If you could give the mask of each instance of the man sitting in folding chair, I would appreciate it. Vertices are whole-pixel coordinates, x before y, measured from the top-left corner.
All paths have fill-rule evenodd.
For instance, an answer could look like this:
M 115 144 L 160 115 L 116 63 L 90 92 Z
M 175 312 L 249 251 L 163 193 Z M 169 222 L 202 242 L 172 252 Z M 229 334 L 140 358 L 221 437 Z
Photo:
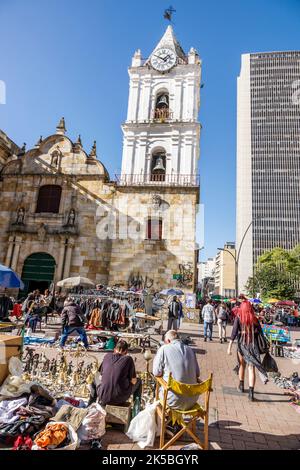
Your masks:
M 171 445 L 177 440 L 186 432 L 190 435 L 197 444 L 204 449 L 208 449 L 208 417 L 209 395 L 211 390 L 212 376 L 206 381 L 201 383 L 199 366 L 193 349 L 181 342 L 176 331 L 170 329 L 165 336 L 165 344 L 158 351 L 153 363 L 153 373 L 156 377 L 157 383 L 157 394 L 156 399 L 160 398 L 160 404 L 156 409 L 161 422 L 160 449 L 165 449 Z M 204 443 L 201 442 L 196 435 L 196 420 L 200 418 L 204 419 Z M 171 440 L 164 445 L 166 426 L 170 422 L 177 425 L 173 428 L 173 436 Z M 201 393 L 206 393 L 205 402 L 205 409 L 196 403 Z M 186 417 L 192 417 L 187 424 Z

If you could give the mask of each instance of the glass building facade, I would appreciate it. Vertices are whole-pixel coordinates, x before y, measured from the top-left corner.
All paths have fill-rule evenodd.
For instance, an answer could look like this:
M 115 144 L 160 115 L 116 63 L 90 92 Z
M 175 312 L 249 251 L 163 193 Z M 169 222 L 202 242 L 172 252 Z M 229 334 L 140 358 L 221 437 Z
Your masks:
M 238 79 L 237 150 L 237 244 L 239 248 L 246 229 L 252 223 L 245 239 L 245 245 L 241 249 L 240 263 L 244 265 L 239 268 L 240 288 L 243 288 L 248 277 L 252 275 L 254 264 L 263 252 L 277 246 L 290 249 L 300 242 L 300 51 L 295 51 L 243 54 L 241 73 Z M 248 214 L 243 213 L 248 205 Z M 247 171 L 248 175 L 243 175 L 243 171 Z

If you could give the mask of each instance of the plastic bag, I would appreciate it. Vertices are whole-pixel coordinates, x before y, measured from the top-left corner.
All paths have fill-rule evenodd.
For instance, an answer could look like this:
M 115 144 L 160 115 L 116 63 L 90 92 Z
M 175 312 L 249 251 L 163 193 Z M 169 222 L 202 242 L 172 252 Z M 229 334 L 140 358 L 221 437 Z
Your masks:
M 278 372 L 278 367 L 276 362 L 269 352 L 267 352 L 262 362 L 262 365 L 266 372 Z
M 106 412 L 98 403 L 94 403 L 88 407 L 88 412 L 77 432 L 79 439 L 83 442 L 87 442 L 96 439 L 100 439 L 105 433 L 105 424 Z
M 26 393 L 30 393 L 31 389 L 32 382 L 29 383 L 24 381 L 22 378 L 23 368 L 22 363 L 19 358 L 13 356 L 9 360 L 8 367 L 9 371 L 9 375 L 5 380 L 0 388 L 0 396 L 9 398 L 13 398 L 18 397 Z
M 0 387 L 0 398 L 17 398 L 24 394 L 29 394 L 32 392 L 39 394 L 50 400 L 53 398 L 48 391 L 37 382 L 31 381 L 30 382 L 23 380 L 22 376 L 23 374 L 23 367 L 22 363 L 19 358 L 15 357 L 11 357 L 9 360 L 8 367 L 10 373 L 3 383 Z
M 145 409 L 132 419 L 128 430 L 126 434 L 129 438 L 135 442 L 143 449 L 148 446 L 149 447 L 153 447 L 155 439 L 156 433 L 156 426 L 155 411 L 159 401 L 156 401 L 152 404 L 148 404 Z
M 71 442 L 67 445 L 66 446 L 57 448 L 57 447 L 53 448 L 52 449 L 50 445 L 47 449 L 48 450 L 57 450 L 55 451 L 64 450 L 62 451 L 76 450 L 79 446 L 80 442 L 78 436 L 73 427 L 69 424 L 65 422 L 55 422 L 56 425 L 57 424 L 62 424 L 68 427 L 69 431 L 69 436 L 68 436 Z M 46 450 L 42 448 L 34 444 L 31 450 Z M 49 426 L 55 424 L 51 422 L 47 424 L 45 429 Z
M 18 357 L 13 356 L 13 357 L 10 358 L 9 361 L 8 365 L 9 373 L 14 376 L 22 376 L 23 372 L 23 365 L 21 361 Z

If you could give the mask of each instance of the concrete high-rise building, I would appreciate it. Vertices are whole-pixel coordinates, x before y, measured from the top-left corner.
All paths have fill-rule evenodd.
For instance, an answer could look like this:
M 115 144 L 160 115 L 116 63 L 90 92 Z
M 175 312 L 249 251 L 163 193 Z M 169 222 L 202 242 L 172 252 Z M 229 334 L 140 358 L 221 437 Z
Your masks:
M 225 297 L 233 297 L 236 295 L 235 290 L 235 262 L 234 258 L 236 253 L 235 252 L 235 242 L 226 242 L 223 249 L 219 249 L 215 258 L 215 270 L 214 274 L 215 282 L 215 288 L 214 290 L 215 294 L 224 296 Z
M 236 238 L 237 252 L 241 246 L 239 261 L 239 291 L 243 290 L 248 279 L 253 273 L 253 267 L 261 253 L 278 246 L 289 250 L 300 242 L 300 92 L 300 50 L 280 52 L 242 54 L 241 71 L 237 81 L 237 234 Z
M 203 281 L 203 279 L 207 278 L 214 277 L 215 266 L 216 264 L 215 257 L 213 258 L 208 258 L 207 261 L 201 262 L 198 263 L 198 278 L 199 282 Z

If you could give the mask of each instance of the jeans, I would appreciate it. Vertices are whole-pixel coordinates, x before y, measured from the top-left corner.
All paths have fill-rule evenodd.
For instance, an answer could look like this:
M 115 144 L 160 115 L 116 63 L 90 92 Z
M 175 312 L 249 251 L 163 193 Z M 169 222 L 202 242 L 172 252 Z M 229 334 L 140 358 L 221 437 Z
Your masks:
M 61 335 L 60 346 L 62 347 L 64 346 L 68 336 L 70 334 L 74 331 L 76 331 L 80 337 L 81 341 L 83 342 L 85 347 L 88 348 L 88 342 L 86 333 L 84 328 L 82 327 L 71 326 L 71 327 L 68 326 L 64 328 L 62 336 Z
M 177 319 L 173 317 L 172 317 L 168 319 L 168 322 L 167 331 L 174 329 L 173 330 L 177 331 L 178 327 L 178 319 Z
M 208 331 L 208 335 L 209 339 L 212 339 L 213 323 L 214 322 L 210 322 L 204 321 L 204 338 L 208 337 L 207 336 L 207 329 Z
M 226 339 L 226 330 L 227 322 L 221 319 L 218 319 L 217 321 L 219 329 L 219 338 L 222 339 Z

